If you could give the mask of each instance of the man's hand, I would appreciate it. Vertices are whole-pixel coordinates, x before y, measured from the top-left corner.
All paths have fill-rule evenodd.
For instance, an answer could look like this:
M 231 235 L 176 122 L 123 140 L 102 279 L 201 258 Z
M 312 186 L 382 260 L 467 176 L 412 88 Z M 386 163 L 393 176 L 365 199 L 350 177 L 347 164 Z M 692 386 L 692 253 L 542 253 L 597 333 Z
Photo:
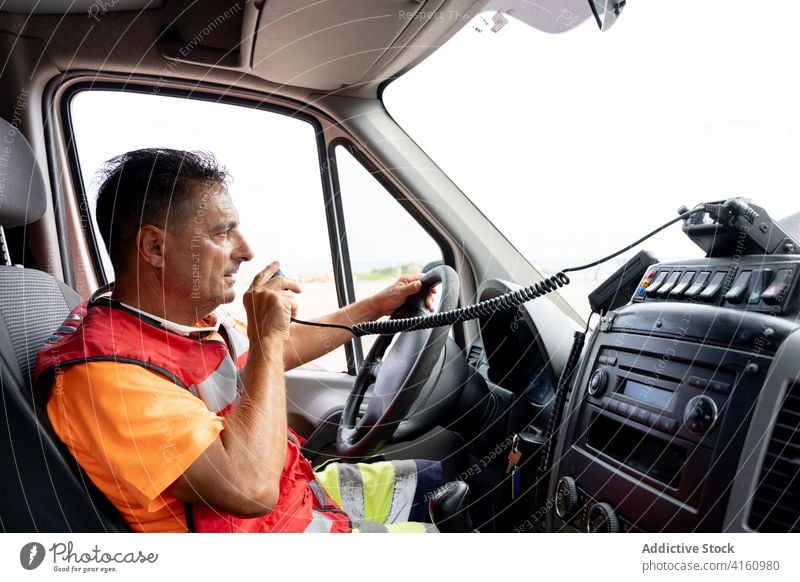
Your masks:
M 408 297 L 420 291 L 422 287 L 420 274 L 402 276 L 392 285 L 370 297 L 351 304 L 331 314 L 314 319 L 315 322 L 348 326 L 366 321 L 373 320 L 392 313 L 405 302 Z M 316 329 L 300 325 L 294 325 L 284 353 L 284 359 L 286 370 L 299 366 L 333 350 L 353 337 L 351 333 L 344 330 L 328 328 L 321 333 Z M 434 311 L 433 298 L 436 289 L 432 287 L 426 298 L 426 306 L 430 311 Z
M 286 340 L 289 335 L 290 320 L 296 313 L 298 307 L 292 294 L 301 292 L 301 288 L 297 282 L 282 276 L 273 277 L 279 268 L 279 263 L 275 260 L 254 277 L 250 287 L 244 295 L 243 301 L 247 316 L 249 337 L 251 344 L 257 344 L 264 338 Z
M 284 344 L 289 335 L 290 319 L 296 310 L 293 292 L 301 291 L 297 283 L 284 277 L 273 277 L 280 265 L 274 261 L 256 276 L 243 298 L 248 319 L 249 355 L 242 373 L 246 389 L 238 405 L 225 416 L 225 429 L 173 484 L 169 491 L 177 498 L 192 503 L 201 503 L 213 508 L 244 517 L 253 517 L 266 514 L 279 502 L 280 482 L 286 456 L 286 400 L 284 376 Z
M 371 297 L 370 299 L 375 309 L 379 316 L 386 315 L 390 315 L 405 302 L 406 298 L 420 291 L 422 287 L 421 278 L 422 274 L 411 274 L 401 276 L 395 283 Z M 434 311 L 433 298 L 436 292 L 436 288 L 432 286 L 426 299 L 426 306 L 429 311 Z

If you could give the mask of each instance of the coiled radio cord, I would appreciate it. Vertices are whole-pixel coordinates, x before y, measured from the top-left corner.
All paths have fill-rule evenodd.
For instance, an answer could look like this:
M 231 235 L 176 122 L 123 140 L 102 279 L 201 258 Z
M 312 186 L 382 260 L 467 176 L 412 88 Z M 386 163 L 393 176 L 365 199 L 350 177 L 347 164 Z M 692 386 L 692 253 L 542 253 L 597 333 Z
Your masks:
M 693 209 L 681 212 L 678 216 L 621 249 L 603 258 L 581 266 L 568 268 L 529 286 L 465 307 L 434 314 L 406 318 L 382 320 L 361 323 L 351 326 L 336 324 L 311 322 L 292 318 L 293 322 L 309 326 L 335 328 L 347 330 L 356 337 L 368 335 L 393 335 L 400 332 L 427 329 L 451 325 L 461 321 L 466 321 L 490 315 L 498 311 L 516 307 L 526 302 L 550 293 L 570 283 L 570 279 L 565 273 L 584 270 L 605 262 L 629 250 L 678 221 L 685 219 L 696 213 L 705 211 L 705 207 L 701 205 Z
M 511 292 L 465 307 L 434 314 L 398 319 L 393 319 L 361 323 L 351 327 L 352 333 L 357 337 L 374 334 L 385 335 L 392 335 L 402 331 L 427 329 L 451 325 L 461 321 L 466 321 L 493 314 L 498 311 L 518 306 L 533 299 L 547 294 L 568 284 L 570 280 L 562 271 L 554 275 L 527 287 Z

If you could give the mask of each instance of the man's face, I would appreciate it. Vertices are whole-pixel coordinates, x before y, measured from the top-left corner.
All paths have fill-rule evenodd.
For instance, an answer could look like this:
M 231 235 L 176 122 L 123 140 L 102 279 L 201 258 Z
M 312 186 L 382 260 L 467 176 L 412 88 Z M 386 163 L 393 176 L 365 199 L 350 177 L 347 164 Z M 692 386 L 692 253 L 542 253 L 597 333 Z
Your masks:
M 167 229 L 165 248 L 164 293 L 176 293 L 173 297 L 193 305 L 199 317 L 205 316 L 221 304 L 232 302 L 235 298 L 234 286 L 240 264 L 253 258 L 252 250 L 239 230 L 239 216 L 225 187 L 219 183 L 208 186 L 198 183 L 194 199 L 179 223 Z

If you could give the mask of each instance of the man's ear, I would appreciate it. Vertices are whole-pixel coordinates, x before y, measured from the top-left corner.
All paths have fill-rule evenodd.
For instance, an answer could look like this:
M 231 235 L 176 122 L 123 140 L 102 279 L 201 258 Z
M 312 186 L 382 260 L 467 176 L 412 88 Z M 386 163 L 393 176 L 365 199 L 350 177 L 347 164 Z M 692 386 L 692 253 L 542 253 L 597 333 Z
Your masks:
M 161 229 L 152 225 L 144 225 L 138 230 L 136 242 L 138 255 L 147 263 L 154 268 L 160 269 L 164 267 L 165 253 L 165 232 Z

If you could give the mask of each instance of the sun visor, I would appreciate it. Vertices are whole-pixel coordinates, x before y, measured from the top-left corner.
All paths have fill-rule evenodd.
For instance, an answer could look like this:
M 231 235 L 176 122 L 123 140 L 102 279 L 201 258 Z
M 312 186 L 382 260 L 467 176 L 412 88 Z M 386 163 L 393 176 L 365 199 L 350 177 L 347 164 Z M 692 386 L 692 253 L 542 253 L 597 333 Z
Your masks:
M 368 74 L 386 54 L 400 50 L 427 24 L 447 18 L 461 18 L 456 10 L 439 12 L 445 0 L 431 0 L 424 2 L 409 0 L 350 0 L 346 1 L 302 3 L 295 0 L 268 0 L 261 11 L 253 53 L 252 70 L 256 75 L 274 82 L 323 90 L 333 90 L 371 80 Z
M 498 11 L 513 17 L 539 30 L 550 33 L 562 33 L 572 29 L 592 16 L 592 11 L 588 0 L 537 0 L 533 2 L 526 0 L 491 0 L 482 11 Z

